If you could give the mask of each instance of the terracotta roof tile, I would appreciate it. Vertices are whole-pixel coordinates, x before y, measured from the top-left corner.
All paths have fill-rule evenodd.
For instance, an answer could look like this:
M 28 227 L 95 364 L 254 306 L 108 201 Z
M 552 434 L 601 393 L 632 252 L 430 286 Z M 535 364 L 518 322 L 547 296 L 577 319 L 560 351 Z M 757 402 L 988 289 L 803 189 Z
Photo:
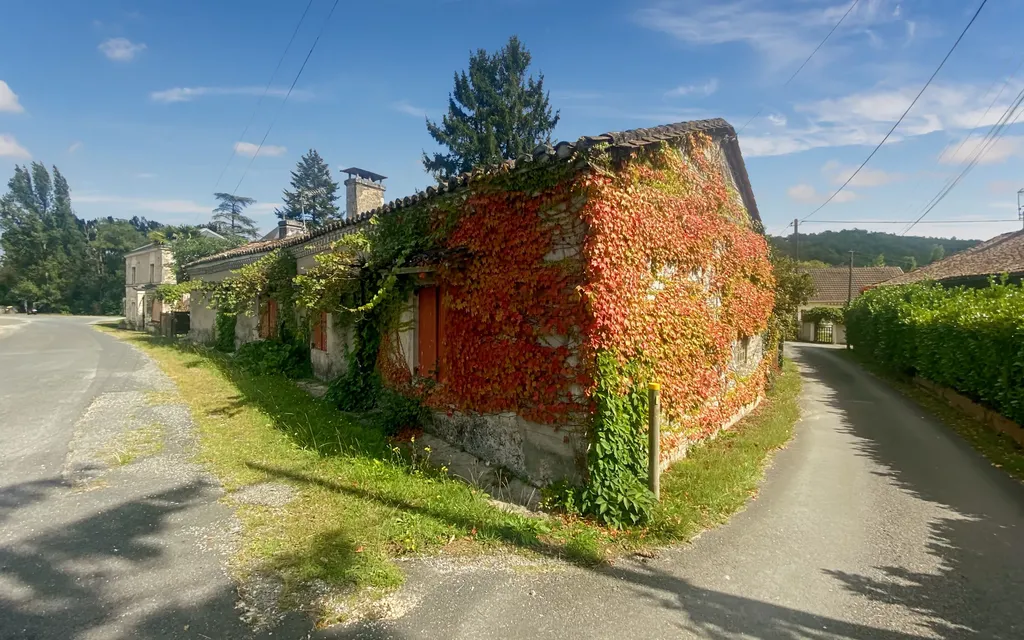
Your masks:
M 904 284 L 928 280 L 945 281 L 982 278 L 992 275 L 1024 273 L 1024 230 L 1003 234 L 969 249 L 928 265 L 912 272 L 884 281 L 884 285 Z
M 335 221 L 310 232 L 272 241 L 252 243 L 195 261 L 188 266 L 203 264 L 305 243 L 312 239 L 346 227 L 364 223 L 374 215 L 394 211 L 460 188 L 479 178 L 532 165 L 567 159 L 577 150 L 583 151 L 600 144 L 607 144 L 611 150 L 631 151 L 638 148 L 680 138 L 697 131 L 723 138 L 725 156 L 732 170 L 743 202 L 753 219 L 760 221 L 759 213 L 735 131 L 725 119 L 708 119 L 671 124 L 650 128 L 607 133 L 597 136 L 582 136 L 575 142 L 560 142 L 553 146 L 549 144 L 538 145 L 531 154 L 524 154 L 516 159 L 484 167 L 479 167 L 409 196 L 392 201 L 352 219 Z
M 846 304 L 850 290 L 849 285 L 849 267 L 844 267 L 805 269 L 814 283 L 815 291 L 807 302 L 810 304 Z M 874 285 L 900 275 L 904 271 L 899 267 L 854 267 L 853 272 L 853 279 L 852 298 L 856 299 L 864 288 Z

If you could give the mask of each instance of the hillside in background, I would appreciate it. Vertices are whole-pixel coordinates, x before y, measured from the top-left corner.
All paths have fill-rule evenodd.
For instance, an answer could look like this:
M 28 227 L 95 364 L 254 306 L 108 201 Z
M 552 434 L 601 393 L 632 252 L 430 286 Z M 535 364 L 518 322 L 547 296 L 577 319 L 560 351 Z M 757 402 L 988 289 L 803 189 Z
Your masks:
M 830 231 L 808 234 L 801 233 L 799 237 L 799 256 L 794 249 L 793 236 L 782 237 L 772 236 L 770 242 L 775 250 L 785 255 L 804 261 L 820 261 L 830 265 L 846 265 L 849 261 L 849 251 L 854 250 L 854 266 L 899 266 L 908 271 L 977 245 L 979 240 L 959 240 L 955 238 L 938 238 L 914 236 L 902 236 L 894 234 L 853 229 L 853 230 Z

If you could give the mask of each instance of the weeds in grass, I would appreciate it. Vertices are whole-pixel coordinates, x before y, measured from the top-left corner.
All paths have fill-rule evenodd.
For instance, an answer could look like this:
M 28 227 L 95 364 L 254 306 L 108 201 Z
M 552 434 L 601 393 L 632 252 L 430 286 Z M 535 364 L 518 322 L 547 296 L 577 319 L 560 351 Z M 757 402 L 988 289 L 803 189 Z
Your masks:
M 118 435 L 107 444 L 105 458 L 112 464 L 120 466 L 127 465 L 140 458 L 156 455 L 164 448 L 164 430 L 163 425 L 155 423 L 144 427 L 134 429 Z

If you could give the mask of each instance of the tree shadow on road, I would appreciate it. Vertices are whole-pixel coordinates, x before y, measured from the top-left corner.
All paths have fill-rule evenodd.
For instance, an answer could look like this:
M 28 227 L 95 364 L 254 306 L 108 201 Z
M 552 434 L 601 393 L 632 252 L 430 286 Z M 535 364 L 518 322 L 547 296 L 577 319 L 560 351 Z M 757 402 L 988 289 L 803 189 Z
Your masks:
M 839 418 L 845 432 L 854 438 L 856 452 L 877 466 L 875 473 L 902 491 L 945 514 L 928 523 L 927 553 L 935 559 L 936 569 L 916 571 L 903 566 L 878 566 L 878 575 L 862 575 L 836 570 L 826 570 L 844 589 L 877 603 L 901 607 L 926 619 L 923 626 L 930 636 L 942 638 L 986 637 L 1000 640 L 1024 637 L 1020 600 L 1024 592 L 1024 486 L 986 461 L 951 429 L 928 417 L 920 421 L 926 411 L 837 354 L 821 349 L 803 348 L 798 355 L 806 382 L 820 384 L 827 390 L 825 403 Z M 880 417 L 877 403 L 886 398 L 894 400 L 891 414 Z
M 141 594 L 126 592 L 117 577 L 164 569 L 171 563 L 166 545 L 179 513 L 210 502 L 215 496 L 212 485 L 197 481 L 95 511 L 63 526 L 23 525 L 16 529 L 8 523 L 7 541 L 0 545 L 0 638 L 32 640 L 101 637 L 174 638 L 254 638 L 253 631 L 240 619 L 235 609 L 238 597 L 233 586 L 210 589 L 196 582 L 184 566 L 167 586 L 163 596 L 147 599 Z M 1 488 L 0 497 L 8 507 L 7 515 L 51 497 L 63 484 L 58 477 Z M 159 585 L 147 585 L 149 594 L 160 593 Z M 37 503 L 34 518 L 41 517 Z

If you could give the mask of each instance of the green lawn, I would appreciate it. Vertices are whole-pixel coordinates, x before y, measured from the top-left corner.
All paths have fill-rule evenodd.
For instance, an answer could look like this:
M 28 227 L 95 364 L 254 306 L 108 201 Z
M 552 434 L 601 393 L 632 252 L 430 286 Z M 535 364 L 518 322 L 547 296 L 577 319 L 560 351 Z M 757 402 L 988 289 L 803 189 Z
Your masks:
M 843 350 L 836 352 L 860 365 L 865 369 L 884 381 L 927 411 L 956 432 L 992 462 L 994 466 L 1001 468 L 1018 479 L 1024 480 L 1024 450 L 1008 435 L 998 432 L 948 404 L 945 400 L 916 384 L 907 376 L 888 371 L 860 355 L 856 350 Z
M 612 556 L 647 546 L 685 541 L 706 528 L 721 524 L 756 492 L 768 454 L 787 442 L 798 414 L 799 375 L 789 362 L 765 403 L 749 417 L 708 444 L 692 449 L 690 457 L 675 464 L 662 478 L 663 500 L 649 526 L 616 533 L 584 521 L 551 515 L 533 518 L 507 513 L 490 505 L 484 492 L 419 465 L 410 464 L 381 434 L 354 415 L 341 413 L 326 401 L 315 399 L 284 378 L 251 376 L 233 367 L 229 358 L 217 353 L 130 332 L 101 328 L 138 346 L 154 358 L 178 387 L 182 401 L 190 407 L 200 433 L 199 458 L 215 472 L 229 492 L 260 482 L 287 483 L 297 496 L 283 508 L 243 505 L 238 512 L 244 527 L 244 546 L 236 563 L 238 572 L 272 571 L 283 577 L 286 597 L 300 596 L 303 585 L 316 578 L 341 587 L 395 587 L 403 578 L 393 559 L 407 553 L 467 554 L 503 550 L 560 557 L 583 564 L 598 563 Z M 168 402 L 171 398 L 154 396 L 153 402 Z

